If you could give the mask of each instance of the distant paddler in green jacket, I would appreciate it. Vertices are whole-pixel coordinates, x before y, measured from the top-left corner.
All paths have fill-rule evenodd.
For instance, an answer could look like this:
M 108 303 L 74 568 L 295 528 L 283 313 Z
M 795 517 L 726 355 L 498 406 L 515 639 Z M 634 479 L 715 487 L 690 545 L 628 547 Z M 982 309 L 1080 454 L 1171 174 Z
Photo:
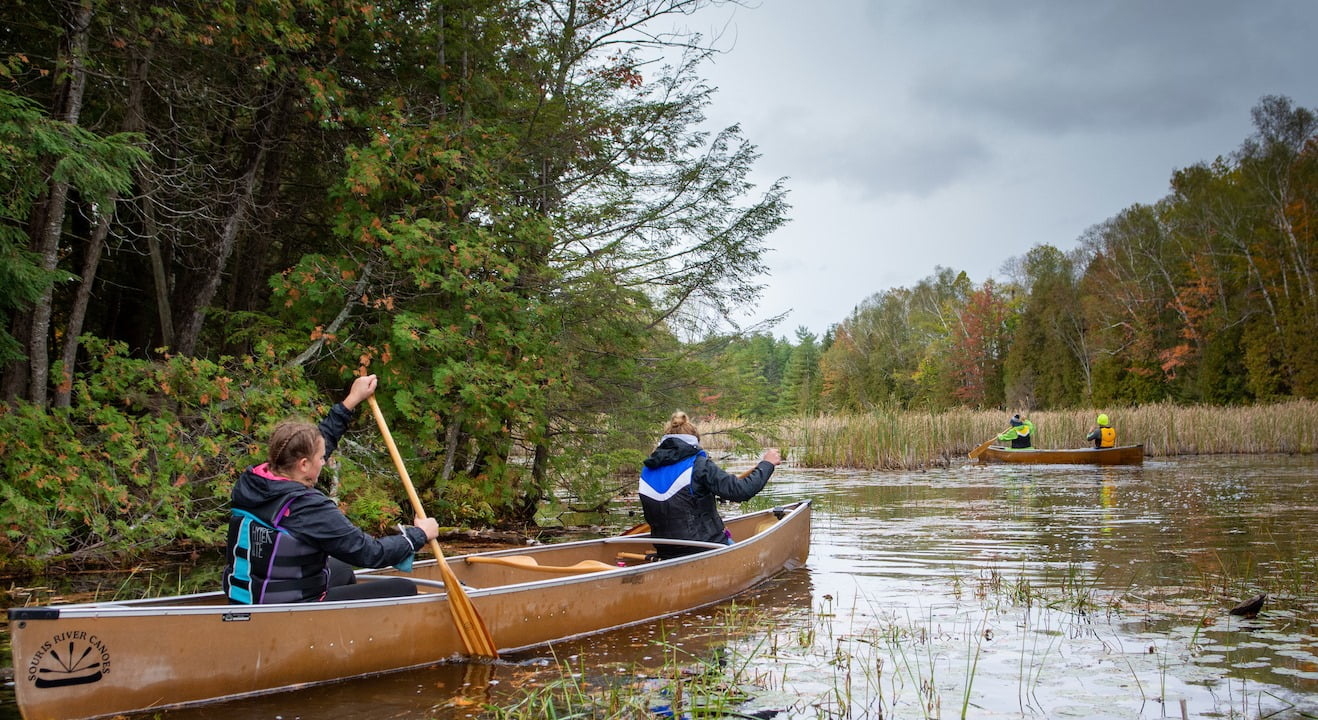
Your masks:
M 1014 414 L 1010 420 L 1010 428 L 1002 433 L 997 438 L 999 442 L 1006 444 L 1013 449 L 1022 449 L 1032 447 L 1032 442 L 1034 426 L 1030 420 L 1021 418 L 1020 414 Z
M 1108 415 L 1104 413 L 1097 416 L 1097 426 L 1086 436 L 1086 440 L 1093 442 L 1095 448 L 1108 448 L 1115 447 L 1115 441 L 1116 435 L 1115 430 L 1111 426 Z

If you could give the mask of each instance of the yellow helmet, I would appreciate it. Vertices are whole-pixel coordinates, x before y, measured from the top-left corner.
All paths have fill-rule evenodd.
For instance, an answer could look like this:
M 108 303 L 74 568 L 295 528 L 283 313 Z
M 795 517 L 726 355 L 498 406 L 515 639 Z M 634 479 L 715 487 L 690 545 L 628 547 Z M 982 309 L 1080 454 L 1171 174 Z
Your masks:
M 1110 425 L 1109 418 L 1107 414 L 1099 414 L 1097 417 L 1097 424 L 1104 426 Z

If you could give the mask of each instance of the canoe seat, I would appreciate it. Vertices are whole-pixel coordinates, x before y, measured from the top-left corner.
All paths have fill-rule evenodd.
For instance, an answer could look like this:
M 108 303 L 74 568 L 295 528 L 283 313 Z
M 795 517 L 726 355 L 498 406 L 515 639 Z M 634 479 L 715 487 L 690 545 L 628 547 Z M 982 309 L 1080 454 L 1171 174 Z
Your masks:
M 554 566 L 540 565 L 534 557 L 521 555 L 487 557 L 475 556 L 466 558 L 467 563 L 476 563 L 495 564 L 542 572 L 565 574 L 579 574 L 618 569 L 617 566 L 594 560 L 583 560 L 570 566 Z

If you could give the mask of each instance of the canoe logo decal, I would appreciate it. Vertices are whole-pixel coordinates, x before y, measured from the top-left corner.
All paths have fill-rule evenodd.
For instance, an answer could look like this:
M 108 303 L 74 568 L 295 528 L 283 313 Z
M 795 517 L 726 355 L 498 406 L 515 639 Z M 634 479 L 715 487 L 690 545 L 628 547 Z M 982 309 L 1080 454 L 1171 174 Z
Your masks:
M 32 656 L 26 666 L 27 681 L 39 688 L 53 688 L 94 683 L 110 672 L 111 658 L 108 646 L 99 638 L 84 631 L 68 631 L 58 633 L 40 647 Z

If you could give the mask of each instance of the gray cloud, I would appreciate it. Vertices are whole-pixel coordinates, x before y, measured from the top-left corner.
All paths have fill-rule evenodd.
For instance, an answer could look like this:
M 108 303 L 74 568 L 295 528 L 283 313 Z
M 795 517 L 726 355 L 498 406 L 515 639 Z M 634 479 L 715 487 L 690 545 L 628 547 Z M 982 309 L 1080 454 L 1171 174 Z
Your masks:
M 763 0 L 757 7 L 726 10 L 710 25 L 731 27 L 736 41 L 705 75 L 719 90 L 709 111 L 713 125 L 740 124 L 762 153 L 756 175 L 769 180 L 787 175 L 794 220 L 768 240 L 783 265 L 769 281 L 762 317 L 799 307 L 785 327 L 804 325 L 820 333 L 873 292 L 918 282 L 939 264 L 968 271 L 977 282 L 1039 242 L 1069 249 L 1084 230 L 1136 202 L 1155 202 L 1166 193 L 1173 170 L 1233 152 L 1252 131 L 1249 112 L 1263 94 L 1286 95 L 1301 107 L 1317 107 L 1318 44 L 1310 37 L 1318 23 L 1318 4 L 1309 0 L 1099 0 Z
M 1026 132 L 1116 131 L 1149 128 L 1174 128 L 1231 110 L 1233 94 L 1261 95 L 1270 92 L 1269 79 L 1294 73 L 1297 54 L 1318 61 L 1308 34 L 1316 12 L 1312 5 L 1297 3 L 1127 2 L 1085 3 L 1055 2 L 1019 3 L 924 3 L 910 16 L 889 18 L 892 23 L 914 22 L 927 47 L 937 48 L 917 68 L 914 96 L 918 102 L 948 113 L 962 113 Z
M 889 132 L 878 133 L 862 130 L 813 138 L 801 137 L 787 144 L 786 161 L 795 171 L 794 178 L 834 183 L 863 199 L 872 199 L 889 195 L 925 196 L 936 192 L 972 174 L 987 163 L 991 152 L 976 138 L 969 135 L 899 135 Z

